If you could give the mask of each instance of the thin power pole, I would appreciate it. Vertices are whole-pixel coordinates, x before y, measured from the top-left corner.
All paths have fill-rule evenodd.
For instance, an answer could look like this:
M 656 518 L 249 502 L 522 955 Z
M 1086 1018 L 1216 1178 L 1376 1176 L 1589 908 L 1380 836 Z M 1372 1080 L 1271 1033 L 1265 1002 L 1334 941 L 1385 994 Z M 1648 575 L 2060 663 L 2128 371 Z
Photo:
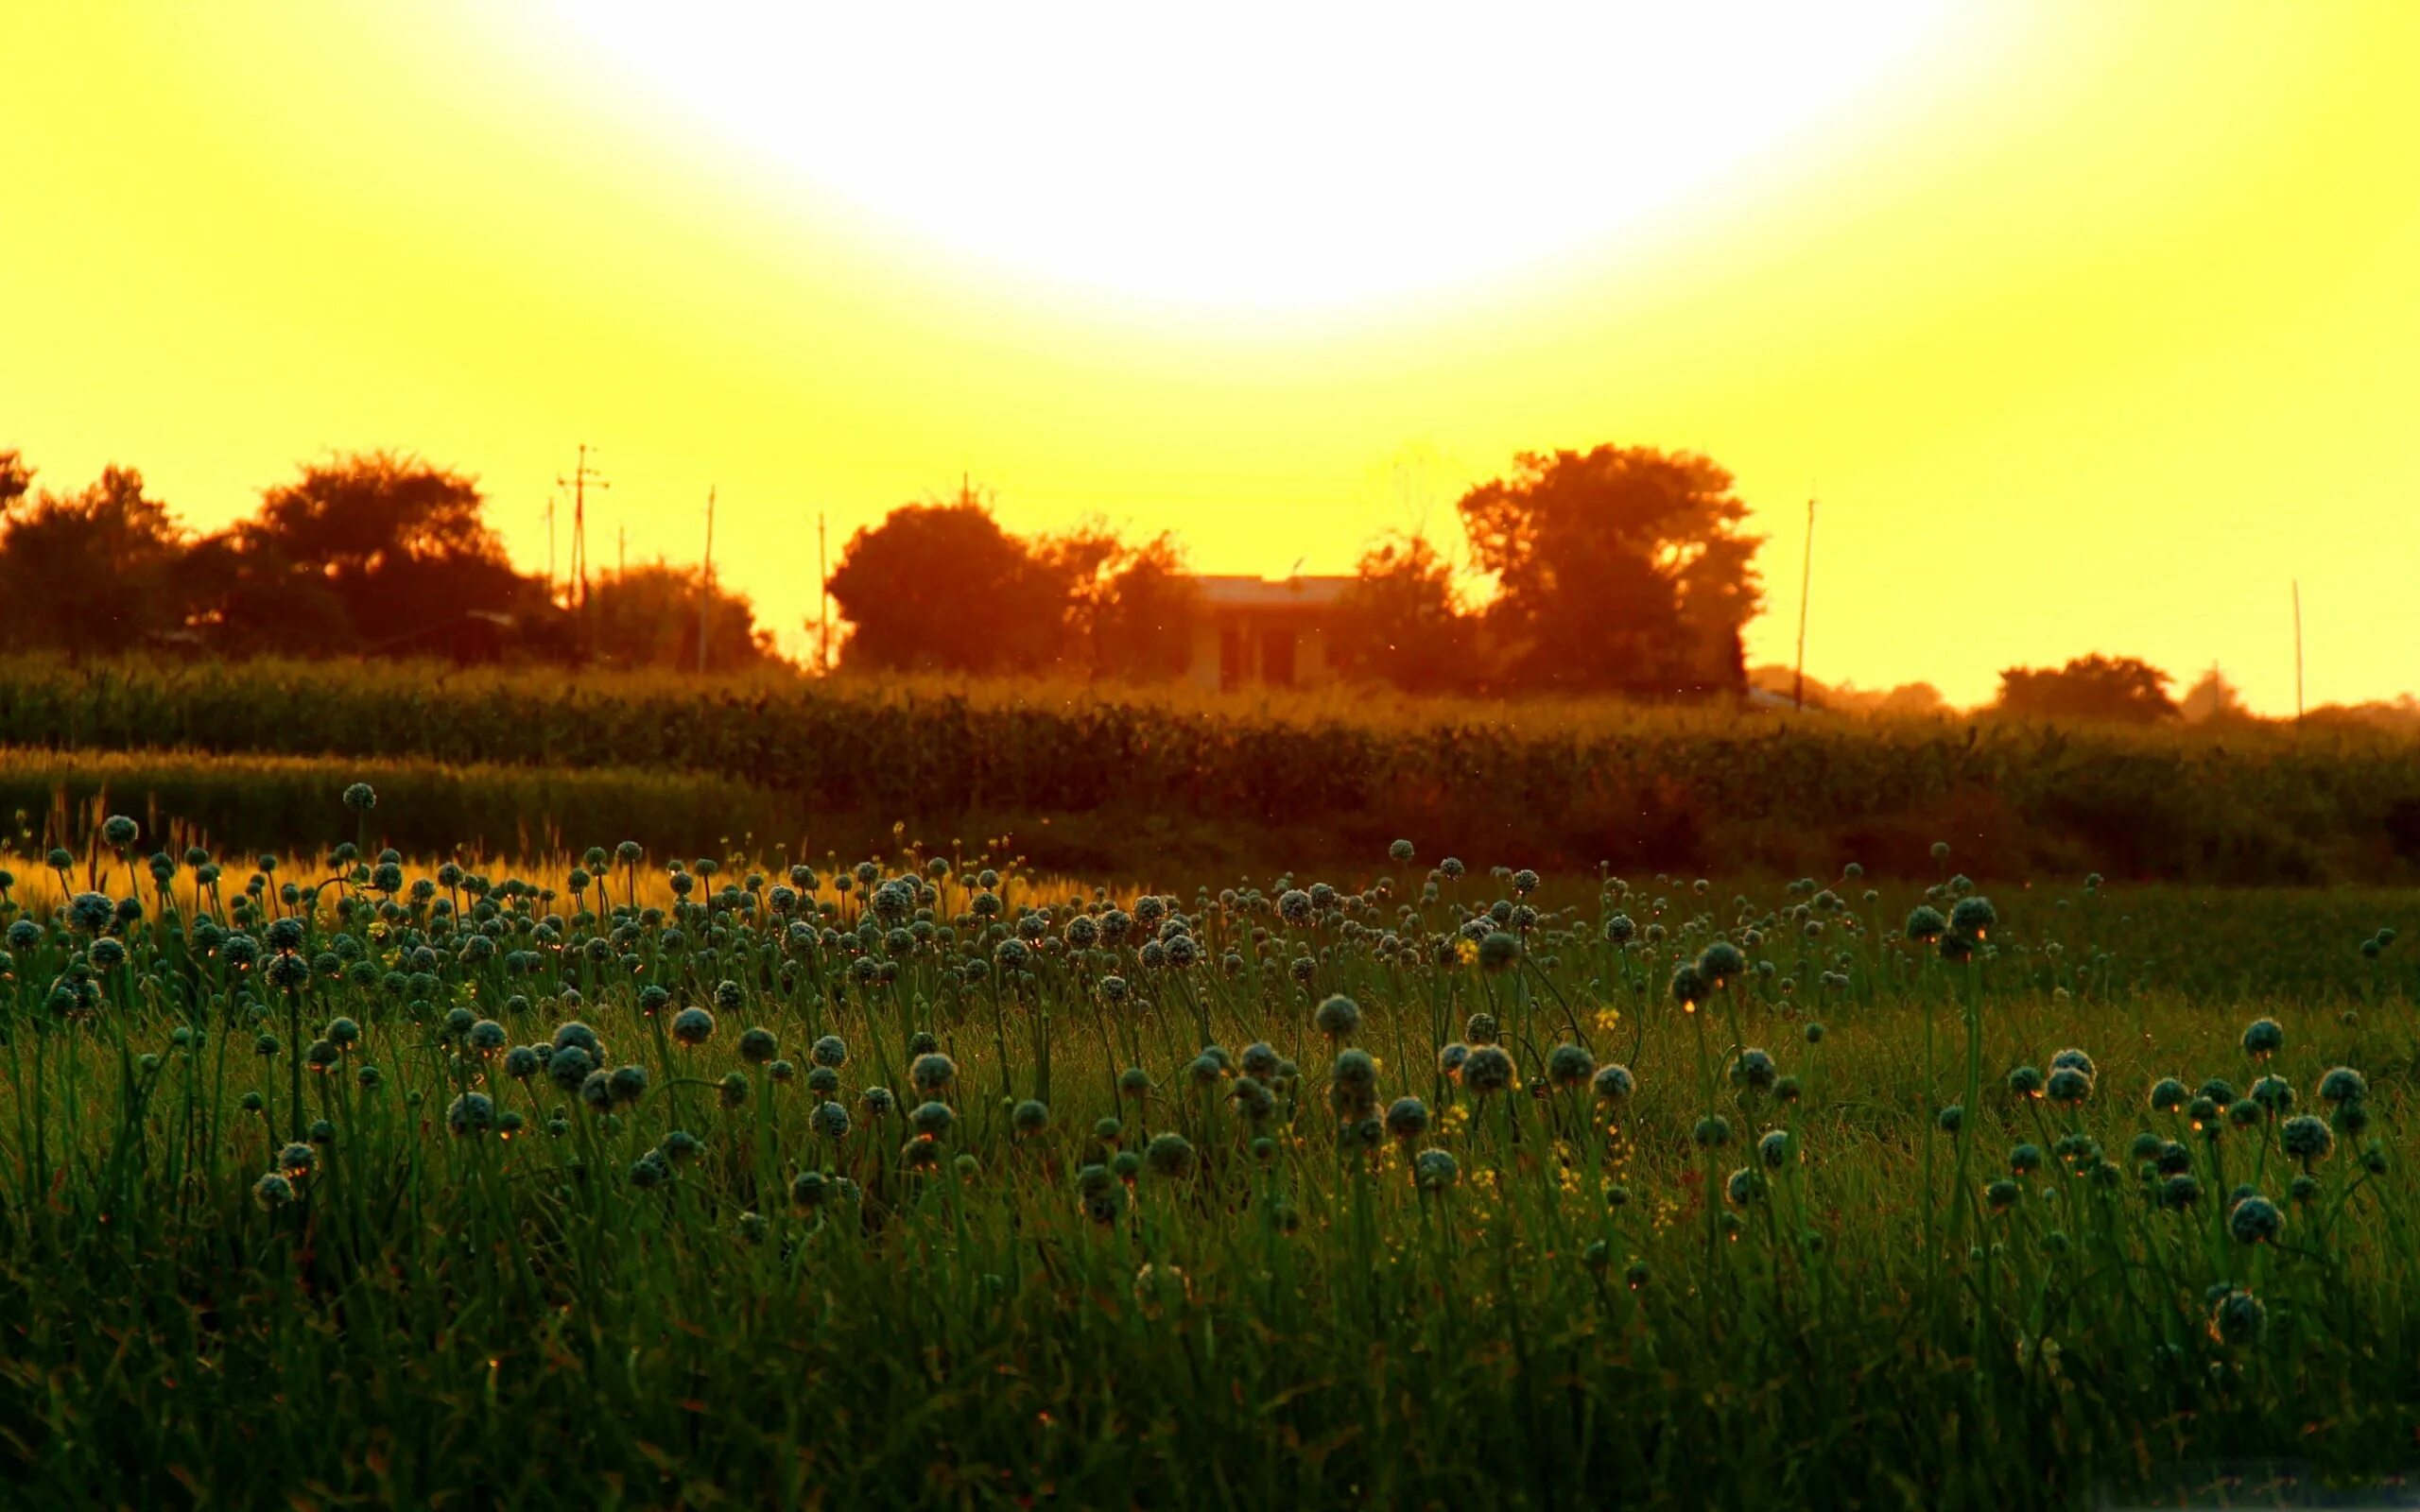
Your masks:
M 585 540 L 584 495 L 589 485 L 607 490 L 611 487 L 586 461 L 589 444 L 581 442 L 574 472 L 569 478 L 558 477 L 558 487 L 571 487 L 575 496 L 569 567 L 574 609 L 579 612 L 582 650 L 587 648 L 588 558 Z
M 716 496 L 716 489 L 711 486 L 706 506 L 706 527 L 704 556 L 701 568 L 699 608 L 698 643 L 698 671 L 702 676 L 707 670 L 707 641 L 710 610 L 714 590 L 713 583 L 713 540 Z
M 1811 585 L 1811 547 L 1817 503 L 1811 496 L 1806 505 L 1806 527 L 1803 554 L 1801 612 L 1799 623 L 1793 685 L 1793 707 L 1801 712 L 1804 708 L 1804 666 L 1808 613 L 1808 595 Z
M 830 644 L 829 627 L 831 608 L 826 559 L 826 516 L 819 509 L 818 522 L 819 596 L 818 650 L 819 670 L 827 676 L 830 671 Z
M 2298 578 L 2292 584 L 2293 621 L 2296 691 L 2296 717 L 2298 725 L 2302 722 L 2305 711 L 2304 649 Z

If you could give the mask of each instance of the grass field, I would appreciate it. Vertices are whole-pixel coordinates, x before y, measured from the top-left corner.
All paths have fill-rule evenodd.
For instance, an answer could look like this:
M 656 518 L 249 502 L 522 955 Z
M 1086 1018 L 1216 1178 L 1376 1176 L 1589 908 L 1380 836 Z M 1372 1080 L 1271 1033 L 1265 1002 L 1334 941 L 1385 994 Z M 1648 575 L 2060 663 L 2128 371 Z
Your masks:
M 2420 1259 L 2408 1171 L 2416 1039 L 2412 892 L 2221 892 L 2042 882 L 1982 896 L 1941 859 L 1932 883 L 1530 876 L 1378 851 L 1349 874 L 1101 890 L 947 853 L 789 871 L 613 852 L 458 871 L 325 848 L 277 862 L 166 853 L 106 827 L 87 851 L 9 862 L 0 1120 L 0 1464 L 26 1504 L 882 1505 L 2071 1504 L 2183 1494 L 2235 1471 L 2375 1485 L 2410 1468 L 2420 1421 Z M 374 847 L 394 803 L 320 819 Z

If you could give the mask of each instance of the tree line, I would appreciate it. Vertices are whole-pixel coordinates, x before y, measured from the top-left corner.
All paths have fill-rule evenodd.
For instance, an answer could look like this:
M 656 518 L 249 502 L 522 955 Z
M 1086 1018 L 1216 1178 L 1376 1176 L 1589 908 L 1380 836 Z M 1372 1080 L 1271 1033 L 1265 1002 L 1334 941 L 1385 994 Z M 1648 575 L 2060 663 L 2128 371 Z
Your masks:
M 9 607 L 7 644 L 84 656 L 167 650 L 233 658 L 257 655 L 513 660 L 728 672 L 780 664 L 752 603 L 693 569 L 658 562 L 595 575 L 583 591 L 515 570 L 486 521 L 487 500 L 475 477 L 394 451 L 335 455 L 262 491 L 254 514 L 212 534 L 184 529 L 134 469 L 113 466 L 76 491 L 42 490 L 20 453 L 0 449 L 0 601 Z M 1745 668 L 1741 631 L 1761 602 L 1754 550 L 1730 473 L 1697 454 L 1609 446 L 1518 455 L 1506 473 L 1465 490 L 1454 508 L 1466 548 L 1463 570 L 1425 536 L 1382 537 L 1364 553 L 1326 625 L 1331 656 L 1346 676 L 1426 695 L 1607 694 L 1651 700 L 1795 696 L 1835 710 L 1927 713 L 1946 707 L 1925 683 L 1875 694 L 1798 682 L 1785 667 Z M 908 504 L 851 535 L 825 586 L 846 627 L 837 658 L 840 671 L 1073 676 L 1147 681 L 1184 676 L 1207 609 L 1172 531 L 1132 541 L 1097 519 L 1062 532 L 1019 536 L 1000 525 L 988 496 L 967 484 L 951 496 Z M 2005 669 L 1995 708 L 2016 716 L 2102 722 L 2225 724 L 2252 717 L 2215 666 L 2179 698 L 2168 674 L 2136 658 L 2091 654 L 2055 667 Z
M 80 490 L 40 490 L 20 454 L 0 451 L 0 593 L 10 606 L 10 643 L 90 656 L 179 647 L 207 655 L 330 655 L 590 661 L 614 665 L 698 667 L 728 672 L 777 660 L 748 599 L 664 563 L 596 576 L 582 595 L 513 568 L 487 522 L 476 478 L 393 451 L 334 455 L 263 491 L 255 513 L 214 534 L 184 529 L 134 469 L 112 466 Z M 1665 699 L 1743 695 L 1742 628 L 1759 602 L 1752 538 L 1728 472 L 1694 454 L 1602 446 L 1519 455 L 1507 474 L 1469 490 L 1456 506 L 1472 568 L 1494 591 L 1476 606 L 1443 553 L 1421 537 L 1385 538 L 1363 557 L 1328 626 L 1333 653 L 1347 675 L 1436 694 L 1609 693 Z M 1205 607 L 1173 532 L 1133 541 L 1096 520 L 1063 532 L 1019 537 L 999 524 L 989 499 L 972 488 L 904 506 L 850 537 L 825 586 L 846 627 L 840 669 L 1163 679 L 1185 673 Z
M 254 514 L 213 534 L 183 528 L 133 469 L 112 466 L 84 489 L 61 492 L 34 487 L 35 472 L 15 451 L 0 451 L 0 602 L 8 606 L 8 643 L 82 656 L 180 650 L 220 656 L 366 656 L 584 661 L 635 667 L 700 665 L 729 672 L 770 662 L 771 644 L 745 598 L 701 583 L 698 573 L 659 562 L 597 575 L 576 604 L 548 580 L 515 570 L 485 519 L 486 500 L 474 477 L 393 451 L 344 455 L 302 467 L 295 479 L 264 490 Z

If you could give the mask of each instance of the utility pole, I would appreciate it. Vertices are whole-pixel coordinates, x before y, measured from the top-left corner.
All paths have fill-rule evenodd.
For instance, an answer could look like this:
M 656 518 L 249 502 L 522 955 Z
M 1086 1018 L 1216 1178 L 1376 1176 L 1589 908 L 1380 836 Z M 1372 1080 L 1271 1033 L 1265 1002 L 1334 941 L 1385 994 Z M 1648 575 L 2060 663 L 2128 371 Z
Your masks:
M 2305 708 L 2304 658 L 2302 621 L 2298 578 L 2292 584 L 2293 623 L 2296 693 L 2296 718 L 2298 726 L 2303 722 Z
M 1804 665 L 1808 612 L 1808 595 L 1811 585 L 1811 549 L 1817 502 L 1811 496 L 1807 502 L 1806 528 L 1803 555 L 1801 610 L 1798 632 L 1793 685 L 1793 707 L 1801 712 L 1804 708 Z
M 716 489 L 711 485 L 706 507 L 706 524 L 705 546 L 700 577 L 698 635 L 698 671 L 701 676 L 707 671 L 707 642 L 710 610 L 713 593 L 713 540 L 716 496 Z
M 818 635 L 818 660 L 820 672 L 827 676 L 831 670 L 829 626 L 831 608 L 826 561 L 826 518 L 823 511 L 819 510 L 818 519 L 819 604 Z
M 551 599 L 556 578 L 556 524 L 559 494 L 551 494 L 544 513 L 548 538 L 548 552 L 545 582 L 547 596 Z
M 586 461 L 590 446 L 584 442 L 579 445 L 576 467 L 572 476 L 557 478 L 558 487 L 571 487 L 575 496 L 571 546 L 570 576 L 575 608 L 581 612 L 584 637 L 588 587 L 588 564 L 584 526 L 584 495 L 587 488 L 610 489 L 611 484 L 602 478 Z

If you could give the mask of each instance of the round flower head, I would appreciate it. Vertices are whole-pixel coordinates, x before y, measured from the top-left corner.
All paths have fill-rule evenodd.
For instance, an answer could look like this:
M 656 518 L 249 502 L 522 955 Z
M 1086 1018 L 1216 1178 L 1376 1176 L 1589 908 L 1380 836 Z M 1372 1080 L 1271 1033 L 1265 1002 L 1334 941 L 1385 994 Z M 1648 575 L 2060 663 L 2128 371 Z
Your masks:
M 737 1050 L 741 1060 L 752 1065 L 766 1065 L 773 1059 L 778 1050 L 778 1041 L 772 1031 L 760 1027 L 752 1027 L 742 1032 L 737 1044 Z
M 2279 1209 L 2266 1197 L 2256 1194 L 2247 1196 L 2237 1202 L 2230 1212 L 2228 1222 L 2229 1230 L 2238 1244 L 2248 1245 L 2274 1242 L 2282 1228 L 2282 1214 Z
M 2021 1097 L 2037 1097 L 2043 1094 L 2048 1079 L 2040 1069 L 2031 1065 L 2021 1065 L 2011 1071 L 2005 1080 L 2010 1093 Z
M 1693 1128 L 1693 1140 L 1701 1148 L 1714 1148 L 1727 1145 L 1731 1137 L 1731 1127 L 1726 1118 L 1718 1114 L 1700 1118 Z
M 859 1105 L 870 1119 L 880 1120 L 893 1111 L 897 1102 L 888 1088 L 877 1086 L 869 1086 L 859 1093 Z
M 2079 1107 L 2089 1098 L 2092 1088 L 2091 1077 L 2071 1066 L 2059 1068 L 2051 1073 L 2046 1083 L 2046 1095 L 2054 1106 L 2070 1108 Z
M 956 1078 L 958 1069 L 952 1058 L 935 1050 L 917 1057 L 910 1066 L 910 1081 L 919 1092 L 930 1097 L 944 1093 Z
M 265 1211 L 273 1212 L 292 1202 L 296 1194 L 293 1185 L 286 1176 L 276 1170 L 264 1175 L 253 1184 L 252 1194 L 255 1203 Z
M 809 1050 L 809 1058 L 814 1064 L 837 1069 L 846 1065 L 848 1054 L 844 1041 L 837 1035 L 824 1035 L 814 1041 Z
M 1516 1069 L 1510 1056 L 1498 1046 L 1487 1044 L 1471 1049 L 1462 1064 L 1461 1076 L 1463 1085 L 1481 1097 L 1505 1091 L 1514 1080 Z
M 1478 941 L 1478 963 L 1485 971 L 1500 972 L 1517 965 L 1523 955 L 1523 945 L 1518 936 L 1507 931 L 1495 930 L 1488 933 Z
M 1940 938 L 1948 929 L 1948 921 L 1938 909 L 1927 904 L 1918 906 L 1910 913 L 1905 929 L 1906 936 L 1911 942 L 1920 944 L 1930 943 Z
M 2326 1158 L 2332 1149 L 2334 1135 L 2325 1121 L 2306 1113 L 2290 1118 L 2279 1128 L 2280 1146 L 2288 1156 L 2302 1162 L 2307 1167 Z
M 1473 1014 L 1466 1020 L 1464 1040 L 1472 1045 L 1493 1044 L 1498 1040 L 1498 1023 L 1494 1015 L 1482 1012 Z
M 2222 1108 L 2237 1102 L 2239 1094 L 2232 1082 L 2221 1077 L 2213 1077 L 2204 1083 L 2199 1091 L 2199 1096 L 2209 1099 Z
M 313 1174 L 318 1164 L 318 1153 L 308 1143 L 293 1143 L 284 1146 L 279 1155 L 278 1166 L 291 1177 L 298 1178 L 306 1177 Z
M 552 1043 L 557 1052 L 572 1046 L 584 1052 L 593 1060 L 601 1060 L 605 1053 L 598 1038 L 589 1026 L 575 1021 L 560 1025 L 552 1038 Z
M 1952 1104 L 1940 1108 L 1936 1118 L 1937 1125 L 1945 1133 L 1957 1133 L 1962 1125 L 1963 1112 L 1962 1106 Z
M 2334 1107 L 2361 1099 L 2366 1093 L 2366 1081 L 2360 1073 L 2349 1067 L 2339 1066 L 2325 1073 L 2321 1079 L 2318 1091 L 2321 1098 Z
M 1121 1073 L 1118 1078 L 1118 1091 L 1121 1095 L 1130 1099 L 1140 1099 L 1149 1095 L 1153 1089 L 1153 1083 L 1148 1072 L 1140 1066 L 1131 1066 Z
M 851 1119 L 848 1110 L 837 1102 L 819 1103 L 810 1117 L 810 1123 L 816 1134 L 828 1141 L 838 1141 L 846 1137 L 851 1127 Z
M 1458 1041 L 1443 1046 L 1438 1053 L 1438 1065 L 1440 1073 L 1450 1077 L 1458 1074 L 1465 1064 L 1470 1054 L 1470 1047 Z
M 1565 1043 L 1557 1046 L 1548 1056 L 1547 1073 L 1549 1084 L 1562 1089 L 1575 1089 L 1588 1084 L 1596 1070 L 1595 1057 L 1586 1049 L 1577 1044 Z
M 1985 1190 L 1985 1200 L 1990 1209 L 1996 1212 L 2004 1211 L 2015 1204 L 2022 1194 L 2022 1187 L 2014 1179 L 1999 1178 L 1989 1183 Z
M 1775 1128 L 1767 1131 L 1758 1141 L 1758 1154 L 1763 1163 L 1770 1169 L 1780 1169 L 1787 1163 L 1794 1148 L 1794 1137 L 1788 1129 Z
M 458 1096 L 449 1107 L 447 1113 L 447 1125 L 451 1132 L 458 1137 L 472 1136 L 486 1132 L 494 1123 L 495 1110 L 492 1099 L 483 1092 L 466 1091 Z
M 1988 901 L 1979 896 L 1969 896 L 1959 900 L 1953 906 L 1949 918 L 1950 928 L 1959 935 L 1974 940 L 1982 940 L 1996 922 L 1996 909 Z
M 668 1162 L 675 1165 L 685 1165 L 693 1162 L 703 1150 L 703 1143 L 697 1136 L 683 1129 L 675 1128 L 667 1132 L 659 1145 L 659 1150 Z
M 1228 1094 L 1236 1105 L 1238 1111 L 1248 1122 L 1256 1125 L 1265 1122 L 1275 1112 L 1275 1098 L 1267 1084 L 1253 1077 L 1244 1076 L 1236 1079 Z M 1105 1143 L 1114 1141 L 1122 1130 L 1121 1125 L 1118 1130 L 1103 1138 Z M 1116 1124 L 1116 1120 L 1103 1120 L 1109 1124 Z
M 1245 1047 L 1239 1058 L 1240 1068 L 1245 1075 L 1266 1082 L 1275 1077 L 1281 1057 L 1274 1048 L 1265 1042 L 1256 1041 Z
M 2256 1297 L 2243 1290 L 2229 1289 L 2221 1296 L 2212 1307 L 2210 1333 L 2218 1342 L 2232 1346 L 2243 1346 L 2256 1342 L 2266 1330 L 2266 1310 Z
M 1752 1047 L 1741 1051 L 1730 1070 L 1733 1082 L 1757 1091 L 1771 1091 L 1777 1078 L 1777 1068 L 1771 1055 L 1763 1049 Z
M 1444 1150 L 1432 1148 L 1420 1153 L 1413 1161 L 1413 1175 L 1416 1187 L 1425 1192 L 1441 1192 L 1452 1188 L 1459 1179 L 1459 1166 L 1452 1154 Z
M 1634 1091 L 1634 1078 L 1627 1067 L 1619 1064 L 1607 1064 L 1597 1071 L 1592 1083 L 1595 1096 L 1600 1103 L 1615 1104 L 1627 1100 Z
M 1384 1123 L 1387 1133 L 1407 1145 L 1426 1132 L 1430 1122 L 1428 1110 L 1421 1099 L 1410 1095 L 1395 1099 L 1386 1110 Z
M 1357 1005 L 1349 997 L 1340 994 L 1329 997 L 1322 1003 L 1316 1012 L 1314 1022 L 1319 1031 L 1332 1041 L 1340 1040 L 1352 1035 L 1359 1025 L 1361 1015 Z
M 2291 1084 L 2283 1077 L 2272 1074 L 2263 1076 L 2254 1083 L 2249 1091 L 2249 1098 L 2273 1116 L 2281 1117 L 2290 1112 L 2296 1098 Z
M 469 1049 L 482 1055 L 493 1055 L 504 1049 L 509 1039 L 504 1025 L 493 1020 L 481 1019 L 472 1024 L 465 1038 Z
M 610 1074 L 610 1086 L 613 1100 L 618 1104 L 635 1104 L 646 1091 L 649 1083 L 648 1074 L 644 1066 L 631 1064 L 614 1069 Z
M 918 1106 L 909 1114 L 909 1125 L 922 1138 L 940 1139 L 948 1132 L 955 1121 L 955 1115 L 947 1104 L 937 1101 L 928 1101 Z
M 712 1036 L 715 1026 L 714 1014 L 704 1007 L 693 1005 L 683 1009 L 672 1019 L 671 1033 L 674 1040 L 682 1045 L 693 1048 L 704 1044 Z
M 376 794 L 370 784 L 363 782 L 354 782 L 345 788 L 341 796 L 343 804 L 349 810 L 356 814 L 366 814 L 375 807 L 377 800 Z
M 2281 1049 L 2284 1042 L 2284 1030 L 2273 1019 L 2264 1017 L 2256 1020 L 2246 1027 L 2241 1037 L 2241 1046 L 2246 1055 L 2256 1061 L 2266 1060 Z
M 2173 1077 L 2166 1077 L 2155 1083 L 2149 1093 L 2149 1106 L 2155 1111 L 2171 1113 L 2186 1106 L 2190 1095 L 2184 1083 Z
M 1636 936 L 1636 925 L 1626 914 L 1616 913 L 1606 919 L 1602 927 L 1602 934 L 1607 943 L 1619 947 L 1626 947 Z
M 1739 948 L 1726 940 L 1717 940 L 1707 946 L 1699 957 L 1697 969 L 1709 989 L 1720 990 L 1737 979 L 1747 969 L 1746 957 Z
M 2189 1173 L 2177 1173 L 2167 1177 L 2159 1189 L 2158 1195 L 2160 1205 L 2172 1211 L 2184 1211 L 2197 1203 L 2203 1191 L 2199 1180 Z
M 1012 1110 L 1011 1124 L 1015 1133 L 1022 1137 L 1029 1138 L 1041 1134 L 1048 1125 L 1051 1117 L 1047 1106 L 1036 1099 L 1026 1099 L 1016 1104 Z
M 1143 1153 L 1144 1163 L 1153 1175 L 1168 1178 L 1179 1178 L 1190 1174 L 1196 1160 L 1194 1148 L 1182 1135 L 1172 1131 L 1165 1131 L 1152 1137 Z
M 1699 969 L 1693 965 L 1685 964 L 1676 968 L 1669 981 L 1669 990 L 1672 1000 L 1685 1011 L 1694 1011 L 1709 995 L 1708 985 Z
M 2068 1069 L 2077 1070 L 2088 1078 L 2097 1077 L 2097 1068 L 2090 1056 L 2081 1049 L 2072 1047 L 2056 1052 L 2050 1062 L 2050 1070 Z

